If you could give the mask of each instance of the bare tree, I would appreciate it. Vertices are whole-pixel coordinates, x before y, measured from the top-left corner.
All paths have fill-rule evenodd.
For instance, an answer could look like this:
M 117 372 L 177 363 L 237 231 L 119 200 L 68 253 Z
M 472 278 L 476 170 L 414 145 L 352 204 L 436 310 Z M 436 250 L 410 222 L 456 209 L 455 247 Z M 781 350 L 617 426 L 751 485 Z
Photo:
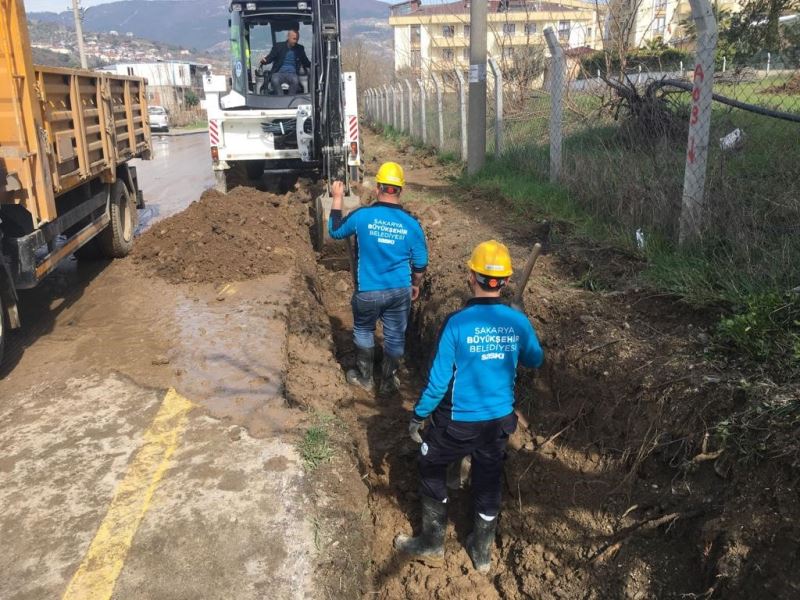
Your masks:
M 378 87 L 391 80 L 394 69 L 389 59 L 370 50 L 362 39 L 356 39 L 343 45 L 342 50 L 342 59 L 345 70 L 355 72 L 360 90 Z

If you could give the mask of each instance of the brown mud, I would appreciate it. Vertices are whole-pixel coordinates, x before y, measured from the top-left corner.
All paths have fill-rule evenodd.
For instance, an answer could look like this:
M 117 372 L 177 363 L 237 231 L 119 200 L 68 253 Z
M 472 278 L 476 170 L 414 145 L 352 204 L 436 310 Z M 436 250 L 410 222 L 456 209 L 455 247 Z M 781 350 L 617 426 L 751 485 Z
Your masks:
M 226 196 L 210 189 L 182 212 L 157 224 L 141 236 L 134 251 L 134 260 L 145 264 L 157 274 L 173 283 L 217 283 L 243 280 L 270 274 L 284 273 L 295 264 L 295 252 L 308 243 L 307 229 L 312 224 L 305 204 L 314 193 L 305 187 L 301 186 L 285 195 L 263 193 L 251 188 L 237 187 Z

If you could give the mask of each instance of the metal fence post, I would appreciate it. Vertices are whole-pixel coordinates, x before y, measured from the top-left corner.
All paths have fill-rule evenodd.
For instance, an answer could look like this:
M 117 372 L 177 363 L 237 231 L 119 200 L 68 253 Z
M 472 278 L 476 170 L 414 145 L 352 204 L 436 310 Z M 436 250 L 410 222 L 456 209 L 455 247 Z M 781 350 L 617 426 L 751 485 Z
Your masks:
M 389 96 L 388 88 L 387 84 L 383 84 L 384 94 L 384 119 L 383 121 L 384 125 L 389 124 L 390 113 Z
M 563 50 L 558 41 L 555 33 L 551 27 L 544 28 L 544 33 L 552 58 L 552 72 L 550 84 L 551 102 L 551 111 L 549 128 L 550 142 L 550 181 L 554 183 L 558 181 L 560 177 L 562 158 L 562 124 L 563 108 L 562 101 L 563 95 L 566 63 Z
M 405 83 L 408 90 L 408 130 L 409 136 L 413 138 L 414 134 L 413 102 L 413 88 L 411 82 L 408 80 L 404 80 Z
M 503 147 L 503 75 L 497 62 L 494 58 L 490 57 L 488 61 L 494 77 L 495 85 L 495 103 L 496 107 L 495 122 L 495 155 L 498 156 L 502 153 Z
M 771 52 L 767 52 L 767 58 L 766 75 L 768 76 L 770 75 L 771 67 Z
M 699 236 L 700 232 L 703 208 L 711 118 L 714 69 L 714 55 L 717 42 L 717 26 L 709 0 L 690 0 L 692 14 L 698 33 L 697 38 L 696 61 L 693 78 L 692 104 L 690 118 L 679 234 L 679 243 L 684 244 Z
M 405 115 L 404 92 L 402 82 L 397 84 L 399 88 L 399 112 L 400 116 L 399 131 L 402 132 L 405 128 Z
M 437 75 L 433 74 L 432 77 L 435 86 L 437 98 L 438 131 L 439 133 L 439 150 L 443 152 L 444 146 L 444 139 L 443 102 L 442 83 Z
M 427 124 L 426 101 L 426 91 L 423 79 L 418 79 L 417 82 L 420 92 L 421 120 L 420 118 L 421 139 L 423 144 L 427 144 Z
M 396 129 L 398 122 L 398 116 L 397 103 L 396 90 L 394 85 L 390 86 L 392 98 L 392 127 Z
M 461 160 L 466 162 L 468 151 L 467 128 L 467 113 L 466 90 L 465 77 L 459 68 L 455 72 L 457 77 L 459 86 L 460 120 L 461 154 Z

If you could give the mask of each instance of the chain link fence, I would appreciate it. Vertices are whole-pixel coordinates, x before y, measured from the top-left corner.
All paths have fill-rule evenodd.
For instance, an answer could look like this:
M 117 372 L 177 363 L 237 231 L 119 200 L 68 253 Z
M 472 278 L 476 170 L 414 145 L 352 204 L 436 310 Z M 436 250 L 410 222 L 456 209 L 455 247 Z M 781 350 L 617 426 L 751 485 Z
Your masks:
M 786 56 L 763 53 L 746 60 L 731 60 L 714 53 L 715 39 L 709 38 L 704 58 L 699 38 L 697 55 L 655 65 L 634 63 L 601 70 L 567 50 L 553 47 L 541 73 L 520 86 L 510 71 L 503 72 L 501 151 L 495 160 L 520 175 L 557 182 L 584 213 L 612 227 L 634 244 L 696 245 L 729 271 L 733 287 L 739 278 L 785 289 L 797 286 L 800 261 L 800 65 Z M 435 81 L 429 77 L 421 82 L 426 91 L 427 144 L 446 155 L 463 160 L 462 96 L 456 71 L 437 74 L 443 94 L 439 110 Z M 487 95 L 487 153 L 496 154 L 497 102 L 490 74 Z M 377 123 L 388 123 L 373 102 L 367 103 L 368 118 Z M 414 132 L 404 131 L 421 142 L 420 116 L 416 117 Z M 413 110 L 420 115 L 419 81 Z

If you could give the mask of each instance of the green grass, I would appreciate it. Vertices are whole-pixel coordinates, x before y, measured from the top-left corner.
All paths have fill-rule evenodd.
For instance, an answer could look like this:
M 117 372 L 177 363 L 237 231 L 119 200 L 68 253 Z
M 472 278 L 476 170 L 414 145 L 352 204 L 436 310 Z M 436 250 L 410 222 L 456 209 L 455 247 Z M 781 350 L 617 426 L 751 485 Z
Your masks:
M 334 457 L 334 451 L 331 445 L 330 432 L 329 430 L 332 424 L 333 417 L 317 415 L 316 423 L 308 428 L 298 447 L 304 466 L 307 471 L 313 471 L 323 464 L 329 462 Z
M 199 119 L 184 125 L 174 128 L 177 130 L 193 130 L 204 129 L 208 127 L 208 121 L 205 119 Z

